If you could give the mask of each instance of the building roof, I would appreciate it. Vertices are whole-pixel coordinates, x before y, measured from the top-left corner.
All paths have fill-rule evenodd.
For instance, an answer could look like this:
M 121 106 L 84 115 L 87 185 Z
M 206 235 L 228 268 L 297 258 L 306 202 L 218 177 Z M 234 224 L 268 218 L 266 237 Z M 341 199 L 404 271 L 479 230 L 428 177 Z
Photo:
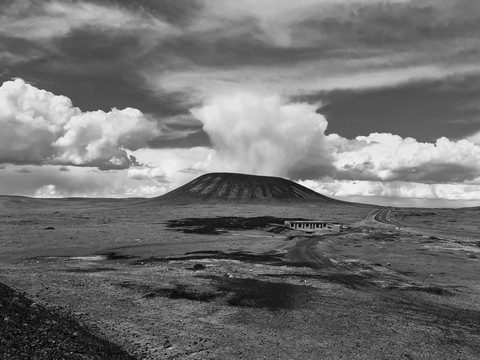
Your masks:
M 286 222 L 293 223 L 331 223 L 330 221 L 320 220 L 316 221 L 306 220 L 305 221 L 299 220 L 286 220 Z

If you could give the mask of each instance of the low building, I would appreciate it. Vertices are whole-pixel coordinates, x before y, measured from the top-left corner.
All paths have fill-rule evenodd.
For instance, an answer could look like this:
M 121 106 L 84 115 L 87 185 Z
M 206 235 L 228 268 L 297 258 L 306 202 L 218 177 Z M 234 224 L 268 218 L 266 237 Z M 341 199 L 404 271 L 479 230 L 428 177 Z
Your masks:
M 284 226 L 292 229 L 306 231 L 308 232 L 323 231 L 339 232 L 343 229 L 341 224 L 336 224 L 323 221 L 314 221 L 292 220 L 288 220 L 284 222 Z

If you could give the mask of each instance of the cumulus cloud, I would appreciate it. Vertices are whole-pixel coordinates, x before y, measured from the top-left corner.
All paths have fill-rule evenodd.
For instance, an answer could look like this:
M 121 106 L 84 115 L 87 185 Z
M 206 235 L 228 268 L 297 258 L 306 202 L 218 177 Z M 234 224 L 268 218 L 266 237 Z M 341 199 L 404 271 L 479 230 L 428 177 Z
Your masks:
M 150 121 L 137 109 L 128 108 L 121 110 L 113 109 L 109 112 L 98 111 L 84 112 L 73 106 L 71 100 L 64 96 L 59 96 L 25 83 L 22 79 L 4 82 L 0 89 L 0 124 L 2 128 L 0 135 L 0 163 L 27 164 L 53 164 L 97 167 L 101 169 L 121 169 L 136 164 L 135 158 L 128 155 L 127 150 L 136 150 L 147 145 L 148 141 L 155 137 L 159 131 L 154 122 Z
M 480 176 L 480 147 L 467 139 L 453 141 L 443 137 L 432 143 L 419 142 L 412 138 L 403 138 L 399 136 L 386 133 L 373 133 L 367 136 L 359 136 L 351 140 L 335 135 L 329 135 L 329 141 L 335 152 L 335 159 L 334 163 L 337 178 L 391 181 L 406 181 L 430 183 L 471 181 Z
M 467 137 L 466 139 L 475 144 L 480 146 L 480 132 L 477 132 Z
M 329 172 L 332 160 L 327 150 L 324 132 L 327 126 L 327 122 L 324 116 L 316 113 L 316 106 L 304 103 L 286 103 L 280 96 L 243 93 L 226 96 L 222 96 L 211 99 L 205 106 L 192 110 L 193 115 L 199 119 L 204 125 L 203 129 L 210 137 L 216 152 L 213 163 L 220 169 L 239 172 L 269 175 L 275 175 L 296 178 L 308 178 L 317 177 Z
M 62 197 L 62 194 L 57 190 L 56 186 L 52 184 L 48 184 L 41 187 L 37 189 L 34 195 L 35 197 L 46 198 L 57 198 Z
M 143 180 L 147 179 L 151 180 L 153 179 L 162 182 L 166 181 L 166 175 L 165 171 L 161 168 L 157 167 L 145 167 L 143 168 L 129 168 L 127 174 L 128 178 L 138 180 Z
M 473 183 L 480 183 L 480 146 L 467 139 L 455 141 L 442 137 L 434 143 L 419 142 L 413 138 L 405 138 L 387 133 L 375 133 L 350 139 L 334 134 L 324 135 L 328 124 L 325 117 L 316 111 L 317 106 L 304 103 L 288 103 L 279 96 L 241 93 L 212 98 L 205 106 L 191 111 L 204 125 L 204 130 L 211 138 L 215 150 L 211 165 L 221 170 L 287 177 L 293 179 L 318 179 L 327 176 L 339 180 L 358 180 L 394 183 L 399 181 L 404 182 L 432 184 L 447 183 L 456 184 L 468 182 Z M 385 190 L 375 187 L 358 188 L 365 195 L 373 194 L 385 196 Z
M 59 154 L 53 159 L 53 163 L 95 166 L 101 169 L 116 168 L 125 168 L 135 163 L 135 159 L 127 155 L 125 149 L 134 150 L 146 146 L 147 142 L 156 134 L 156 128 L 154 123 L 147 120 L 139 110 L 130 108 L 121 110 L 113 109 L 107 113 L 100 111 L 81 113 L 70 118 L 63 127 L 63 135 L 52 144 Z

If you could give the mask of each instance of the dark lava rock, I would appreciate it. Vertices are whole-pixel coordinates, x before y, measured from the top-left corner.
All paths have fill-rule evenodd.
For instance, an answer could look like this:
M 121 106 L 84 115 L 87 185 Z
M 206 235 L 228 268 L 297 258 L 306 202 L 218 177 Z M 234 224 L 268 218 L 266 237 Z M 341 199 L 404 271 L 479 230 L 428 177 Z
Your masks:
M 131 360 L 136 359 L 127 353 L 118 346 L 98 337 L 90 332 L 87 328 L 68 316 L 48 309 L 35 303 L 21 294 L 0 282 L 0 359 L 22 360 L 27 359 L 46 360 L 69 359 L 84 359 Z
M 203 264 L 197 263 L 193 265 L 192 269 L 196 271 L 197 270 L 203 270 L 207 267 Z
M 233 217 L 194 218 L 189 218 L 170 220 L 167 223 L 167 228 L 186 233 L 217 235 L 223 234 L 229 230 L 246 230 L 269 227 L 273 224 L 280 225 L 284 224 L 285 219 L 270 216 L 250 217 Z M 305 219 L 295 218 L 289 220 L 307 220 Z M 282 231 L 286 229 L 283 226 Z

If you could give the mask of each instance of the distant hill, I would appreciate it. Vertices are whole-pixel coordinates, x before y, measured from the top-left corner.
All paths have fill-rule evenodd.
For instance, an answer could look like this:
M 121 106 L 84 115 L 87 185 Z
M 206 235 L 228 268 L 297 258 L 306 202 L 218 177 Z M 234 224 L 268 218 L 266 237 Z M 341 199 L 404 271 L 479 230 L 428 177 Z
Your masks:
M 294 182 L 286 179 L 277 177 L 261 176 L 233 173 L 210 173 L 201 176 L 182 186 L 164 195 L 151 199 L 153 201 L 168 204 L 235 203 L 325 203 L 331 204 L 344 202 L 327 197 Z

